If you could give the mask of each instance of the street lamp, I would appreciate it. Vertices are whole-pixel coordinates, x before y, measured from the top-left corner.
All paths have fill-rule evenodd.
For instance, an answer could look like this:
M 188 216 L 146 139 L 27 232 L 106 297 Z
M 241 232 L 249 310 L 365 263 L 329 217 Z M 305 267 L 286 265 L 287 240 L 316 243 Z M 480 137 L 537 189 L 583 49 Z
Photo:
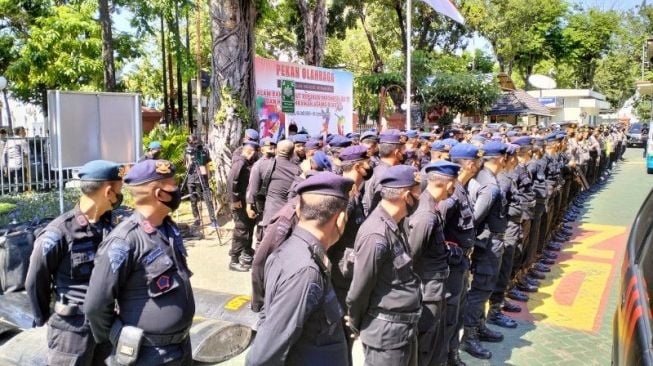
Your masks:
M 2 91 L 3 95 L 7 113 L 7 120 L 9 129 L 8 134 L 11 135 L 13 130 L 12 125 L 12 121 L 6 90 L 8 83 L 7 79 L 3 76 L 0 76 L 0 90 Z

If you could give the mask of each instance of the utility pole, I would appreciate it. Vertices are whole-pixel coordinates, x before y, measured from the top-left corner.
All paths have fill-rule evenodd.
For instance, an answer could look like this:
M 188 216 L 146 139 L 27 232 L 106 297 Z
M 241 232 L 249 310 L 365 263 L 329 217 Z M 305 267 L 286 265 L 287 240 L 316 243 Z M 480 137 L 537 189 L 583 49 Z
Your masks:
M 166 59 L 166 51 L 165 28 L 165 23 L 163 14 L 162 13 L 160 18 L 161 32 L 161 42 L 162 60 L 161 64 L 163 71 L 163 77 L 162 81 L 163 83 L 162 87 L 163 95 L 164 112 L 163 114 L 164 122 L 167 126 L 170 122 L 169 117 L 168 94 L 167 84 L 167 80 Z

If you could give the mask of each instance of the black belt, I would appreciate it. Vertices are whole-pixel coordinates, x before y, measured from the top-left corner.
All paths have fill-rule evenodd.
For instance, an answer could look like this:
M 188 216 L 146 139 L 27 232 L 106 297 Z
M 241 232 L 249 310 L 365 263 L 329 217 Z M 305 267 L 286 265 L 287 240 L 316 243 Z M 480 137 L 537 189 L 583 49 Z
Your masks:
M 71 304 L 65 304 L 59 301 L 54 304 L 54 311 L 57 315 L 63 316 L 84 315 L 83 309 L 81 305 Z
M 159 335 L 144 333 L 143 338 L 143 345 L 147 346 L 156 347 L 161 347 L 171 345 L 180 344 L 187 339 L 190 332 L 186 331 L 176 333 L 167 335 Z
M 493 239 L 504 240 L 505 240 L 505 232 L 500 233 L 496 232 L 491 232 L 492 236 Z
M 382 310 L 369 310 L 367 314 L 377 319 L 384 320 L 390 322 L 404 323 L 409 324 L 414 324 L 418 322 L 420 318 L 421 314 L 421 310 L 415 313 L 399 313 Z

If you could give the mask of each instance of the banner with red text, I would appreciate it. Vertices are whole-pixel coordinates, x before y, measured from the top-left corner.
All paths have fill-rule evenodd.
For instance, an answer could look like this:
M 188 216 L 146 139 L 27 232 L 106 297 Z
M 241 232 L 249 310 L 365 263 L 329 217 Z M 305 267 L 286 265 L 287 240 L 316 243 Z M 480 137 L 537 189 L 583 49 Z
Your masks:
M 257 112 L 261 137 L 279 136 L 285 132 L 286 124 L 290 125 L 295 124 L 300 132 L 303 128 L 308 134 L 325 133 L 334 133 L 345 134 L 353 130 L 353 74 L 345 71 L 314 67 L 272 60 L 256 57 L 255 62 L 256 102 Z M 295 114 L 285 114 L 281 112 L 281 80 L 292 80 L 295 84 Z

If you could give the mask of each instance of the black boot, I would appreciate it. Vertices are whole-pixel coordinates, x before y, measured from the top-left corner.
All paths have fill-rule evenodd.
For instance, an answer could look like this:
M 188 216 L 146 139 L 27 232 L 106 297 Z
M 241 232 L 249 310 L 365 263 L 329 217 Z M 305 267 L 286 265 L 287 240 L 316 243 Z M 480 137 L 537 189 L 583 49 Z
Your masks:
M 483 359 L 489 359 L 492 357 L 492 353 L 481 345 L 479 338 L 478 329 L 471 327 L 465 327 L 463 336 L 462 340 L 462 344 L 463 350 L 472 356 L 476 358 Z
M 460 358 L 459 352 L 458 348 L 453 348 L 449 350 L 448 355 L 448 360 L 447 365 L 450 366 L 466 366 L 466 365 Z
M 482 321 L 480 326 L 478 329 L 478 337 L 480 341 L 486 342 L 497 343 L 503 341 L 504 337 L 500 332 L 494 331 L 490 329 L 485 325 L 485 321 Z
M 502 313 L 500 305 L 493 305 L 489 311 L 487 318 L 487 322 L 504 328 L 517 328 L 517 323 L 513 319 L 506 315 Z

